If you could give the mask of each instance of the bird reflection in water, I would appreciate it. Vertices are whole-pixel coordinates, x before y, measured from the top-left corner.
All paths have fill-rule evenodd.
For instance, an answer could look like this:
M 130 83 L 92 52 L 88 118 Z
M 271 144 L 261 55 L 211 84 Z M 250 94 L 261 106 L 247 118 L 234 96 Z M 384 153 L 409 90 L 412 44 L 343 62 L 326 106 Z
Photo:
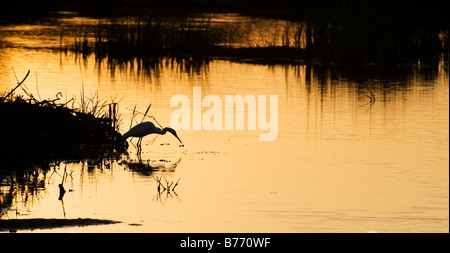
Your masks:
M 158 171 L 163 171 L 174 172 L 176 168 L 181 161 L 181 156 L 177 161 L 173 162 L 171 160 L 163 159 L 159 159 L 158 163 L 156 160 L 145 160 L 147 161 L 138 160 L 137 162 L 129 161 L 123 161 L 121 162 L 131 170 L 145 176 L 149 176 L 153 174 L 153 172 Z

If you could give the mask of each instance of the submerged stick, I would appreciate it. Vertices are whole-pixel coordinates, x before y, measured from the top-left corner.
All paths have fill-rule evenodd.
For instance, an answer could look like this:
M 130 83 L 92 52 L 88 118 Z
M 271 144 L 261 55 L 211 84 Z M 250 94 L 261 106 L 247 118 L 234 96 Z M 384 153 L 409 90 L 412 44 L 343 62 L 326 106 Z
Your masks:
M 180 181 L 180 177 L 174 186 L 173 185 L 172 191 L 174 191 L 177 186 L 179 181 Z
M 66 174 L 67 164 L 65 164 L 64 172 L 62 177 L 62 181 L 61 184 L 57 185 L 59 186 L 60 193 L 59 191 L 59 196 L 58 200 L 63 200 L 63 197 L 66 191 L 63 186 L 63 185 L 65 178 Z
M 154 179 L 158 182 L 158 186 L 157 189 L 159 193 L 160 191 L 160 187 L 164 188 L 163 192 L 164 191 L 166 190 L 166 189 L 162 183 L 161 182 L 161 177 L 155 176 L 154 175 Z

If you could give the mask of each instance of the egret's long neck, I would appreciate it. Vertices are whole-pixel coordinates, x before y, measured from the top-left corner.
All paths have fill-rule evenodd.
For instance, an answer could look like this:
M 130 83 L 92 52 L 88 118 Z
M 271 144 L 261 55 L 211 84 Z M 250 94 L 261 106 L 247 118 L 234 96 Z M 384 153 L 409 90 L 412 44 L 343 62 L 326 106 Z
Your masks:
M 163 135 L 167 133 L 169 128 L 165 127 L 167 128 L 165 128 L 161 130 L 159 128 L 159 134 Z

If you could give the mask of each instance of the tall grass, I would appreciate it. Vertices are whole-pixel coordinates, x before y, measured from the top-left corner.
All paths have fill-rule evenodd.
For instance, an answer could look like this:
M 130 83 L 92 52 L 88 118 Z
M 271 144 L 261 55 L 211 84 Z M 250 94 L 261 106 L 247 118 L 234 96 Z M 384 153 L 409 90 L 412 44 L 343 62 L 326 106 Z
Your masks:
M 208 16 L 199 15 L 175 17 L 148 14 L 136 17 L 113 17 L 94 26 L 81 26 L 72 33 L 72 41 L 62 38 L 61 50 L 67 53 L 71 52 L 86 58 L 93 54 L 99 66 L 105 62 L 112 73 L 118 68 L 123 69 L 128 68 L 151 72 L 153 74 L 158 73 L 159 68 L 165 64 L 169 64 L 184 72 L 200 71 L 209 61 L 201 56 L 210 55 L 214 51 L 218 44 L 226 42 L 227 38 L 222 37 L 227 34 L 221 29 L 212 26 Z M 167 57 L 171 58 L 169 61 L 163 60 Z
M 171 15 L 159 15 L 154 13 L 121 18 L 112 18 L 95 26 L 80 30 L 67 50 L 86 56 L 94 54 L 99 62 L 107 60 L 110 65 L 131 64 L 138 62 L 146 66 L 158 66 L 160 57 L 167 56 L 182 59 L 190 58 L 197 60 L 201 58 L 219 56 L 245 57 L 252 56 L 257 52 L 261 58 L 265 57 L 272 58 L 276 57 L 288 59 L 319 59 L 325 62 L 331 62 L 358 65 L 365 63 L 393 64 L 429 61 L 436 63 L 436 56 L 447 50 L 442 44 L 442 32 L 449 32 L 440 17 L 433 17 L 433 8 L 428 8 L 425 13 L 418 12 L 417 8 L 408 8 L 400 4 L 393 4 L 388 1 L 380 1 L 377 5 L 363 1 L 354 5 L 346 2 L 341 5 L 325 5 L 298 12 L 294 11 L 285 17 L 285 25 L 274 30 L 272 34 L 265 33 L 265 38 L 250 43 L 248 52 L 242 48 L 232 48 L 233 40 L 238 40 L 244 34 L 235 27 L 213 25 L 207 15 L 185 15 L 178 17 Z M 254 51 L 255 48 L 266 50 Z
M 165 55 L 178 56 L 204 54 L 219 42 L 219 32 L 212 28 L 209 17 L 201 17 L 163 18 L 158 16 L 147 15 L 140 17 L 112 18 L 106 23 L 99 22 L 97 26 L 81 29 L 75 36 L 74 43 L 67 49 L 87 55 L 93 53 L 100 58 L 108 56 L 116 58 L 155 57 Z

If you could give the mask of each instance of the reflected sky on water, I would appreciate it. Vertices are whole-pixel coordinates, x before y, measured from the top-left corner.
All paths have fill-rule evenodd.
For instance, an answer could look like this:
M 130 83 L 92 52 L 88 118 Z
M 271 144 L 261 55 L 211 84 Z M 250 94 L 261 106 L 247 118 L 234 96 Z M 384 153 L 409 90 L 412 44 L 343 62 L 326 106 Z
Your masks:
M 278 138 L 270 142 L 259 142 L 259 130 L 179 130 L 178 134 L 186 146 L 180 147 L 173 136 L 144 137 L 142 156 L 144 161 L 159 168 L 153 172 L 133 169 L 123 161 L 136 162 L 135 146 L 130 145 L 129 156 L 120 161 L 63 163 L 46 171 L 33 172 L 39 183 L 36 189 L 20 190 L 20 186 L 14 185 L 15 198 L 2 211 L 2 219 L 25 218 L 92 218 L 118 220 L 119 224 L 34 231 L 59 232 L 261 232 L 448 232 L 448 112 L 448 73 L 441 67 L 407 66 L 391 69 L 376 67 L 362 69 L 303 65 L 261 65 L 212 59 L 191 69 L 186 63 L 167 58 L 160 59 L 156 68 L 146 71 L 131 64 L 113 69 L 107 64 L 98 64 L 94 55 L 84 58 L 40 48 L 43 43 L 57 46 L 59 42 L 44 26 L 31 27 L 27 25 L 2 27 L 2 31 L 13 31 L 6 41 L 16 46 L 0 48 L 0 90 L 10 90 L 16 82 L 12 67 L 19 78 L 31 69 L 26 85 L 31 92 L 43 99 L 53 97 L 60 91 L 67 100 L 79 96 L 83 85 L 87 95 L 98 92 L 100 99 L 117 98 L 122 119 L 121 132 L 128 131 L 133 108 L 143 113 L 151 102 L 150 114 L 163 126 L 170 126 L 170 117 L 177 108 L 170 107 L 170 99 L 179 93 L 192 99 L 193 87 L 201 87 L 202 96 L 216 95 L 223 99 L 227 95 L 278 95 Z M 164 176 L 168 182 L 180 180 L 175 191 L 159 193 L 154 176 Z M 69 173 L 64 182 L 67 191 L 62 201 L 57 198 L 64 168 Z M 8 177 L 1 184 L 2 198 L 12 191 Z M 238 16 L 222 14 L 216 20 L 244 20 Z M 92 22 L 81 18 L 69 17 L 70 22 Z M 47 31 L 35 38 L 36 27 Z M 371 103 L 370 92 L 377 98 Z

